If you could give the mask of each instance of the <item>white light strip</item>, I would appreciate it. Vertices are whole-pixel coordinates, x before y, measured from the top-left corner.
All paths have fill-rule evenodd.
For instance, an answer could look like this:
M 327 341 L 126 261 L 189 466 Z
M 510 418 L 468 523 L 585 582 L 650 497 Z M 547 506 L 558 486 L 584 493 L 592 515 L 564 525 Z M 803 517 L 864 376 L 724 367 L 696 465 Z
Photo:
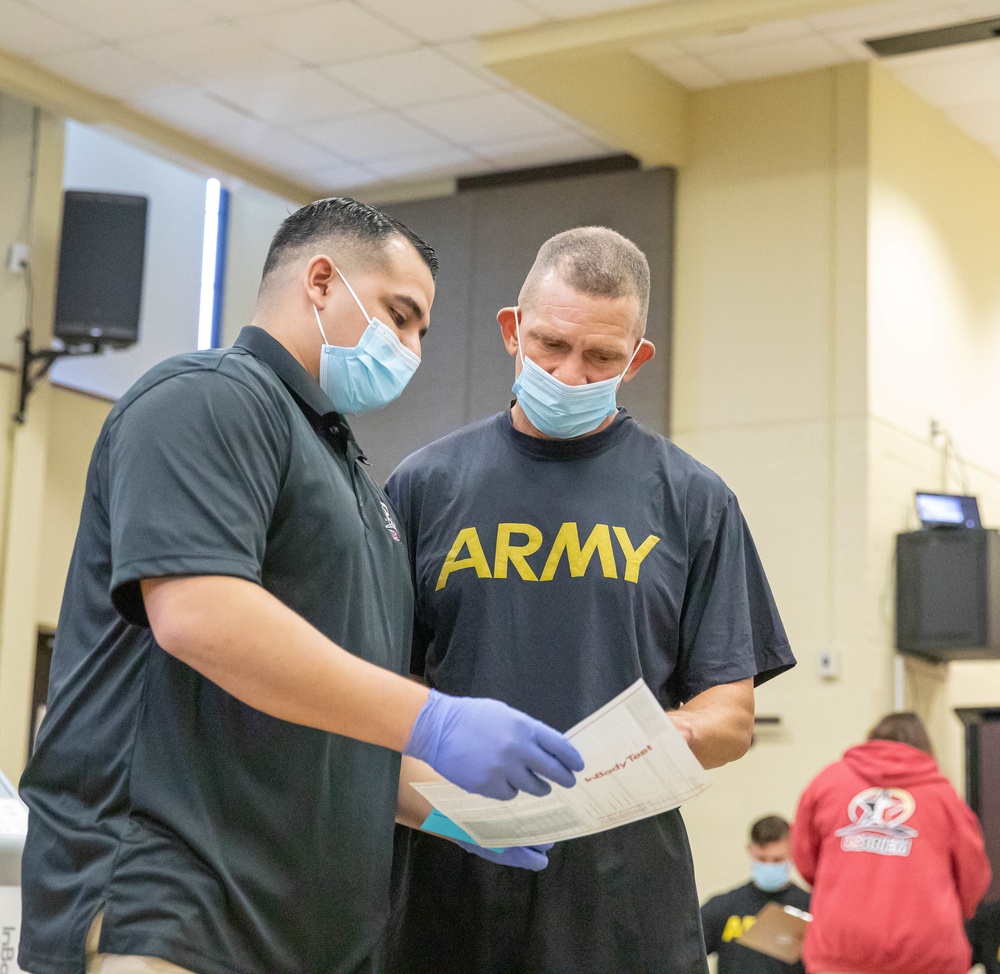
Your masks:
M 217 249 L 219 228 L 219 212 L 221 185 L 218 179 L 212 178 L 207 181 L 202 264 L 198 337 L 198 349 L 207 349 L 212 347 L 213 326 L 215 306 Z

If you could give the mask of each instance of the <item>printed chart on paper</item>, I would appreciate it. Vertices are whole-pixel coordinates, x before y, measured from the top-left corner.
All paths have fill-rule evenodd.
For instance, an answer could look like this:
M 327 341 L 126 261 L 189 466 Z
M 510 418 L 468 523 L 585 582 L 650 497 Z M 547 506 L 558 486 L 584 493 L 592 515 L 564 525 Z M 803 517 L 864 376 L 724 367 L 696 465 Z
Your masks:
M 449 782 L 412 783 L 435 808 L 467 832 L 480 845 L 490 847 L 528 845 L 565 840 L 605 830 L 678 807 L 707 788 L 711 781 L 644 681 L 640 680 L 566 733 L 585 761 L 585 769 L 577 775 L 577 784 L 568 790 L 554 784 L 552 792 L 543 798 L 522 794 L 507 802 L 472 795 Z

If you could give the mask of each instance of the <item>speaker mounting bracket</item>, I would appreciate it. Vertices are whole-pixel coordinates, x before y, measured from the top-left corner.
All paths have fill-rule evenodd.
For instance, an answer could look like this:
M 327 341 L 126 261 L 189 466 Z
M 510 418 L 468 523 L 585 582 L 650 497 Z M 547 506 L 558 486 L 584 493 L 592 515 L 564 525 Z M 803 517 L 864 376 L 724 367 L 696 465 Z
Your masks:
M 31 345 L 31 329 L 27 329 L 18 336 L 22 346 L 19 403 L 18 410 L 13 417 L 15 423 L 22 424 L 26 421 L 27 400 L 39 381 L 47 375 L 52 365 L 58 358 L 76 355 L 91 355 L 103 352 L 103 345 L 99 342 L 88 342 L 56 348 L 33 349 Z

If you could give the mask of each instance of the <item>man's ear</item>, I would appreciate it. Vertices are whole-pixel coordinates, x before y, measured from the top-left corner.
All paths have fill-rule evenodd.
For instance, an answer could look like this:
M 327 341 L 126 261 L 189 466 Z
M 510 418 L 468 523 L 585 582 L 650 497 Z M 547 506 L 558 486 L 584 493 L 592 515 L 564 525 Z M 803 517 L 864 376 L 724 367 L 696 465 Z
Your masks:
M 313 304 L 320 309 L 324 308 L 331 295 L 331 290 L 340 279 L 332 259 L 325 255 L 315 255 L 308 263 L 305 270 L 305 282 L 307 291 Z
M 497 315 L 497 320 L 501 327 L 505 346 L 509 354 L 513 356 L 517 354 L 518 349 L 517 326 L 517 316 L 514 307 L 505 307 L 500 310 Z
M 642 343 L 636 352 L 631 364 L 623 378 L 624 383 L 630 381 L 636 374 L 643 364 L 651 360 L 655 354 L 655 346 L 649 341 L 643 338 Z

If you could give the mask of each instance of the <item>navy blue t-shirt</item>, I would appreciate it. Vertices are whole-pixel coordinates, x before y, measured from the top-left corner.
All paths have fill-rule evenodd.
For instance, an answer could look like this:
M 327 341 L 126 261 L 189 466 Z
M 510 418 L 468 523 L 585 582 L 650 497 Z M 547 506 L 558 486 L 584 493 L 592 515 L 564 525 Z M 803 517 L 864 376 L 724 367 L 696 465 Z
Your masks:
M 718 974 L 806 974 L 802 962 L 788 964 L 738 943 L 738 938 L 748 931 L 765 905 L 771 902 L 809 912 L 810 894 L 793 883 L 778 891 L 764 891 L 751 882 L 710 899 L 702 908 L 702 921 L 707 953 L 718 955 Z
M 331 639 L 361 659 L 404 673 L 412 624 L 412 594 L 405 546 L 383 493 L 368 476 L 350 429 L 312 377 L 265 331 L 247 327 L 233 348 L 175 357 L 153 368 L 114 406 L 98 438 L 89 470 L 81 518 L 56 634 L 46 716 L 20 788 L 31 812 L 22 868 L 24 917 L 19 964 L 36 974 L 84 974 L 84 938 L 94 916 L 104 909 L 101 952 L 156 956 L 202 974 L 331 974 L 353 970 L 381 939 L 388 915 L 392 841 L 400 755 L 379 747 L 277 719 L 244 704 L 159 647 L 148 624 L 139 586 L 141 578 L 186 575 L 227 575 L 260 585 Z
M 733 494 L 716 474 L 621 410 L 608 429 L 571 441 L 544 440 L 515 431 L 508 410 L 457 432 L 413 454 L 392 474 L 386 489 L 408 533 L 417 602 L 411 670 L 445 693 L 496 697 L 564 731 L 642 677 L 665 708 L 675 707 L 713 686 L 752 678 L 759 684 L 795 664 L 747 525 Z M 421 835 L 415 836 L 399 970 L 422 969 L 451 956 L 476 956 L 479 947 L 455 934 L 466 918 L 472 940 L 495 937 L 485 910 L 473 917 L 476 884 L 531 885 L 529 916 L 517 919 L 521 943 L 538 942 L 538 951 L 525 958 L 525 970 L 600 972 L 617 969 L 702 970 L 704 955 L 690 855 L 680 814 L 676 811 L 609 832 L 555 846 L 543 874 L 503 878 L 489 863 L 459 863 L 443 842 Z M 481 877 L 458 885 L 444 876 L 449 871 Z M 597 898 L 594 910 L 581 911 L 581 897 Z M 442 902 L 420 906 L 421 897 L 440 895 Z M 441 893 L 441 882 L 455 891 L 453 899 Z M 621 966 L 626 942 L 630 966 Z M 639 937 L 620 936 L 635 927 Z

